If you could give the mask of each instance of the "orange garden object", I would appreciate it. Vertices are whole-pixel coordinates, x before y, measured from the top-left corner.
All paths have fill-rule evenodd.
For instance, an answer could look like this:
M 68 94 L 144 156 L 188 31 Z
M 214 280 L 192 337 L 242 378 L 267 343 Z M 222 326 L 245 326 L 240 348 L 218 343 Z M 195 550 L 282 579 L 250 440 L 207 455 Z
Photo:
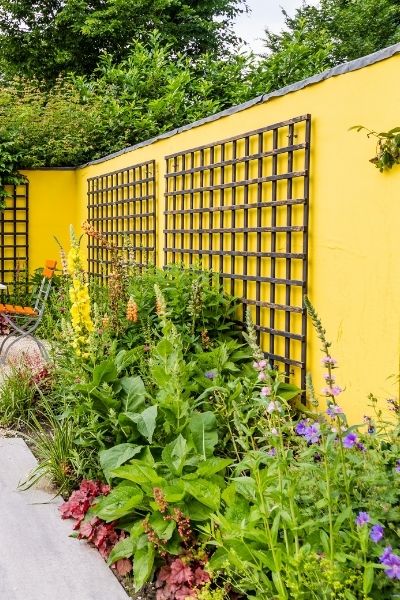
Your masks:
M 37 295 L 34 307 L 25 307 L 17 305 L 4 304 L 0 304 L 0 314 L 3 318 L 10 329 L 10 333 L 2 340 L 0 347 L 0 364 L 5 364 L 9 352 L 12 346 L 22 339 L 27 337 L 33 339 L 37 345 L 41 354 L 44 359 L 48 358 L 47 352 L 42 342 L 35 338 L 33 334 L 41 322 L 45 307 L 51 287 L 53 277 L 57 263 L 55 260 L 47 260 L 43 272 L 43 277 Z M 11 337 L 15 338 L 6 348 L 6 343 Z

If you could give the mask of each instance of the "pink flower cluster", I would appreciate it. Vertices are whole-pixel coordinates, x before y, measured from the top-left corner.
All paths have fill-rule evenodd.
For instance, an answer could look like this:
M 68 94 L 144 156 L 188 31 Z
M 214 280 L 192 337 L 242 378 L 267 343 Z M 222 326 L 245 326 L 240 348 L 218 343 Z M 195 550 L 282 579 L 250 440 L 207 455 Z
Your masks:
M 256 371 L 258 371 L 258 380 L 261 381 L 265 381 L 267 378 L 267 374 L 265 373 L 265 369 L 266 369 L 268 365 L 267 360 L 263 359 L 262 360 L 253 362 L 253 366 Z
M 156 600 L 184 600 L 197 597 L 197 591 L 206 583 L 210 581 L 210 576 L 204 569 L 204 565 L 198 561 L 192 561 L 181 557 L 179 558 L 174 558 L 161 568 L 158 574 L 156 582 L 157 593 Z
M 89 521 L 84 521 L 86 514 L 96 498 L 101 495 L 107 495 L 110 491 L 110 486 L 98 481 L 88 480 L 83 480 L 79 489 L 72 492 L 70 498 L 59 507 L 62 519 L 70 518 L 75 519 L 74 530 L 78 530 L 78 539 L 86 539 L 96 547 L 103 558 L 107 559 L 111 551 L 116 544 L 125 537 L 125 533 L 116 531 L 114 523 L 107 523 L 100 519 L 95 517 Z M 131 560 L 123 558 L 116 562 L 113 567 L 119 575 L 123 576 L 130 572 L 132 568 Z

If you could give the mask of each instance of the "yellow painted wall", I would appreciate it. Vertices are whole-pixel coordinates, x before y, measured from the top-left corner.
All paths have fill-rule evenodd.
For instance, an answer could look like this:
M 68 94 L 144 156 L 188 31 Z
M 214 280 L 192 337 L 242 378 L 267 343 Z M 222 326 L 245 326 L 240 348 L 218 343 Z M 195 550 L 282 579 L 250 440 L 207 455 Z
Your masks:
M 165 155 L 243 133 L 302 114 L 310 113 L 312 118 L 309 260 L 309 294 L 320 314 L 333 342 L 333 354 L 338 360 L 337 383 L 346 389 L 341 401 L 352 421 L 359 421 L 367 411 L 367 396 L 371 391 L 383 399 L 398 394 L 400 347 L 400 240 L 400 166 L 382 175 L 367 161 L 374 153 L 374 142 L 364 135 L 348 131 L 349 127 L 360 123 L 377 130 L 387 130 L 399 124 L 400 87 L 396 84 L 400 67 L 400 54 L 390 58 L 359 70 L 338 76 L 179 134 L 95 165 L 77 169 L 75 195 L 73 195 L 73 173 L 52 173 L 53 186 L 39 174 L 30 187 L 34 215 L 34 204 L 44 198 L 50 206 L 52 197 L 58 207 L 65 206 L 65 213 L 53 209 L 53 213 L 36 233 L 33 218 L 31 242 L 32 264 L 49 251 L 49 235 L 62 230 L 71 220 L 76 206 L 76 222 L 80 223 L 86 219 L 87 178 L 152 159 L 156 160 L 158 202 L 158 264 L 162 265 Z M 310 328 L 308 340 L 308 366 L 313 374 L 316 391 L 323 387 L 318 340 Z
M 29 182 L 29 262 L 31 271 L 42 266 L 47 258 L 59 258 L 59 250 L 55 241 L 54 236 L 66 247 L 68 247 L 69 233 L 69 225 L 73 224 L 76 228 L 79 223 L 77 217 L 79 209 L 80 199 L 76 193 L 76 171 L 72 169 L 32 169 L 23 171 Z

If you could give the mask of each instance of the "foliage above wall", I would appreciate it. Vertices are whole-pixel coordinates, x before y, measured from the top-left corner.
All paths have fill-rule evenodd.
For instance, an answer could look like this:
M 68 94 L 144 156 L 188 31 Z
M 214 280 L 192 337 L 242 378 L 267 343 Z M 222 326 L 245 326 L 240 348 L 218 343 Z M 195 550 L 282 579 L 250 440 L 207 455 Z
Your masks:
M 267 31 L 265 43 L 266 55 L 257 56 L 233 43 L 231 25 L 236 15 L 247 9 L 244 0 L 153 0 L 149 3 L 138 0 L 112 0 L 91 2 L 70 0 L 63 3 L 53 0 L 21 1 L 0 0 L 0 139 L 13 139 L 21 157 L 21 167 L 56 166 L 75 166 L 147 139 L 313 75 L 346 60 L 357 58 L 400 40 L 400 9 L 397 0 L 322 0 L 318 6 L 308 6 L 306 1 L 293 17 L 286 16 L 285 29 L 277 35 Z
M 9 141 L 0 141 L 0 213 L 5 207 L 6 198 L 7 198 L 9 194 L 6 187 L 10 185 L 17 185 L 25 181 L 25 177 L 18 172 L 17 164 L 20 159 L 20 155 L 15 150 L 13 142 Z
M 395 165 L 400 163 L 400 127 L 396 127 L 386 132 L 377 132 L 360 125 L 358 125 L 351 128 L 357 130 L 357 132 L 364 130 L 367 132 L 367 138 L 372 136 L 377 139 L 376 156 L 369 160 L 382 172 L 390 169 Z
M 160 30 L 163 44 L 171 45 L 175 54 L 183 51 L 193 57 L 209 51 L 216 56 L 222 56 L 232 43 L 238 42 L 232 28 L 233 19 L 246 10 L 246 0 L 78 0 L 67 0 L 63 2 L 56 0 L 0 0 L 0 58 L 1 70 L 9 76 L 18 75 L 53 83 L 59 75 L 72 72 L 90 75 L 95 69 L 103 52 L 112 53 L 118 61 L 127 57 L 136 41 L 147 42 L 155 28 Z

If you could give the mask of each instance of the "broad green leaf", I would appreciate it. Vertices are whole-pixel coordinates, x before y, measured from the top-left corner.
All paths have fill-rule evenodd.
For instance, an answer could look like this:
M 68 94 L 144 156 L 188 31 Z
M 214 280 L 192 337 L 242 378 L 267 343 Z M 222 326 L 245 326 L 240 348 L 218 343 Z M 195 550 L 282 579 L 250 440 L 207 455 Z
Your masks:
M 277 396 L 287 401 L 292 399 L 299 395 L 302 391 L 296 386 L 295 385 L 283 382 L 280 382 L 276 393 Z
M 140 413 L 140 417 L 137 422 L 137 426 L 139 431 L 147 440 L 151 444 L 156 425 L 157 411 L 157 405 L 146 408 L 143 412 Z
M 117 561 L 123 558 L 130 558 L 134 551 L 134 546 L 133 539 L 129 536 L 119 541 L 116 545 L 115 545 L 111 551 L 107 561 L 110 566 Z
M 110 522 L 120 518 L 128 514 L 142 503 L 143 498 L 143 494 L 141 490 L 138 486 L 124 482 L 112 490 L 109 495 L 102 498 L 94 507 L 94 511 L 97 516 L 107 522 Z
M 145 546 L 136 550 L 134 557 L 134 578 L 135 590 L 139 591 L 147 581 L 149 581 L 153 570 L 154 560 L 154 548 L 151 543 L 147 542 Z
M 142 450 L 142 446 L 138 446 L 128 443 L 123 443 L 106 450 L 100 451 L 99 455 L 100 465 L 108 482 L 110 478 L 110 472 L 111 470 L 120 466 L 132 458 Z
M 176 522 L 172 520 L 171 521 L 165 520 L 162 514 L 158 512 L 154 512 L 149 518 L 149 522 L 152 528 L 155 532 L 159 539 L 166 542 L 171 538 L 176 528 Z
M 210 520 L 214 511 L 213 509 L 198 501 L 191 497 L 188 497 L 186 503 L 182 509 L 185 515 L 187 515 L 191 521 L 201 522 Z
M 115 359 L 115 363 L 118 373 L 122 371 L 132 364 L 137 356 L 138 352 L 137 352 L 136 348 L 131 350 L 122 350 L 116 355 Z
M 206 412 L 204 413 L 194 414 L 190 420 L 189 426 L 196 449 L 205 459 L 210 457 L 212 455 L 214 448 L 218 441 L 217 424 L 215 416 L 212 412 Z
M 164 462 L 174 475 L 181 475 L 184 466 L 187 453 L 187 443 L 184 437 L 180 434 L 176 439 L 165 447 L 162 453 L 162 458 Z
M 174 352 L 174 347 L 172 343 L 168 340 L 164 338 L 157 344 L 156 348 L 156 352 L 159 356 L 165 360 L 167 360 Z
M 93 385 L 97 386 L 104 382 L 110 382 L 116 379 L 118 375 L 117 369 L 113 359 L 109 359 L 104 361 L 95 367 L 93 373 Z
M 185 495 L 185 491 L 184 486 L 182 481 L 178 479 L 172 481 L 169 485 L 163 486 L 162 490 L 166 501 L 170 503 L 175 503 L 181 501 Z
M 197 471 L 198 476 L 202 476 L 205 477 L 210 476 L 221 471 L 233 463 L 233 460 L 216 457 L 212 457 L 199 464 Z
M 185 490 L 192 496 L 201 503 L 205 505 L 214 510 L 218 510 L 220 505 L 220 488 L 214 484 L 207 480 L 203 479 L 199 479 L 192 481 L 184 481 Z
M 125 397 L 123 401 L 124 411 L 129 412 L 135 413 L 140 411 L 144 406 L 146 392 L 144 384 L 140 377 L 125 377 L 120 380 L 123 389 L 125 393 Z
M 154 468 L 135 459 L 128 465 L 119 467 L 111 471 L 112 476 L 131 481 L 138 484 L 143 484 L 162 485 L 164 481 L 157 473 Z

